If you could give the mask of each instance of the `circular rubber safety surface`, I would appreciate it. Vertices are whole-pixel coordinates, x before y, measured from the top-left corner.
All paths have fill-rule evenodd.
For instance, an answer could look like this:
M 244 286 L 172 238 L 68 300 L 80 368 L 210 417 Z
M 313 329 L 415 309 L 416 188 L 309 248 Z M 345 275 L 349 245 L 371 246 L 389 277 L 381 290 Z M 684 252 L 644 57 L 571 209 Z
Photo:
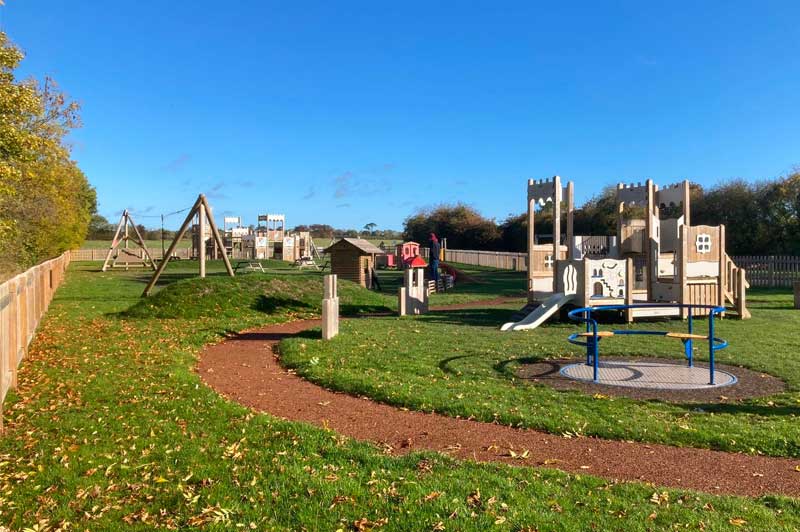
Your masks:
M 604 361 L 600 360 L 598 371 L 598 384 L 636 388 L 667 390 L 691 390 L 717 388 L 737 383 L 737 377 L 726 371 L 714 370 L 714 384 L 710 384 L 710 372 L 708 368 L 647 360 L 625 361 Z M 565 377 L 576 380 L 593 382 L 593 366 L 581 363 L 564 366 L 559 372 Z

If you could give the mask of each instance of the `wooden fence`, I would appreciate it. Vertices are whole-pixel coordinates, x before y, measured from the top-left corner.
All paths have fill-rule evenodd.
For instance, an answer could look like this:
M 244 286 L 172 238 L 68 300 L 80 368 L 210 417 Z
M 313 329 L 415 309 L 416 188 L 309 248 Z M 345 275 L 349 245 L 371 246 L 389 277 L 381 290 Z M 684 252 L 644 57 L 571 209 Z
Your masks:
M 28 346 L 34 335 L 41 318 L 46 311 L 56 290 L 63 280 L 65 271 L 70 261 L 70 251 L 61 256 L 38 265 L 16 276 L 0 285 L 0 428 L 2 428 L 2 404 L 9 390 L 17 387 L 17 368 L 26 354 Z
M 792 287 L 794 282 L 800 281 L 800 257 L 785 255 L 773 256 L 736 256 L 732 257 L 734 264 L 746 270 L 746 278 L 752 287 L 786 288 Z
M 445 261 L 507 270 L 522 271 L 527 271 L 527 253 L 509 252 L 502 252 L 467 250 L 447 249 L 445 252 Z
M 791 288 L 794 282 L 800 282 L 800 256 L 736 256 L 731 258 L 737 266 L 746 270 L 746 278 L 752 287 Z M 450 262 L 489 267 L 508 270 L 527 271 L 527 253 L 481 251 L 475 250 L 446 249 L 445 254 L 445 260 Z M 427 257 L 428 248 L 422 248 L 422 255 Z
M 106 247 L 101 249 L 81 249 L 71 251 L 71 260 L 76 261 L 104 261 L 109 250 Z M 183 259 L 190 258 L 191 248 L 181 248 L 174 251 L 173 256 Z M 162 255 L 162 248 L 148 248 L 148 251 L 154 259 L 161 259 Z M 142 255 L 141 248 L 135 247 L 130 247 L 129 251 L 137 255 Z M 125 262 L 122 257 L 118 262 Z

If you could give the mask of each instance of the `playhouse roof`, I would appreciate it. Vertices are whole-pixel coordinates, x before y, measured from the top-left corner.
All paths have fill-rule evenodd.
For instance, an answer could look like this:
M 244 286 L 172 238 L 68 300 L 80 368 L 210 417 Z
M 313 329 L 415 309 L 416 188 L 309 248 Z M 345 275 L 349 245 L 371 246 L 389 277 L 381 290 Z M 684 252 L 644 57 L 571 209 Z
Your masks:
M 348 247 L 354 247 L 364 254 L 383 254 L 386 252 L 366 240 L 358 238 L 343 238 L 328 247 L 326 251 L 333 251 L 337 249 L 342 249 Z
M 421 267 L 427 267 L 427 263 L 426 262 L 421 256 L 417 255 L 407 263 L 408 267 L 416 268 Z

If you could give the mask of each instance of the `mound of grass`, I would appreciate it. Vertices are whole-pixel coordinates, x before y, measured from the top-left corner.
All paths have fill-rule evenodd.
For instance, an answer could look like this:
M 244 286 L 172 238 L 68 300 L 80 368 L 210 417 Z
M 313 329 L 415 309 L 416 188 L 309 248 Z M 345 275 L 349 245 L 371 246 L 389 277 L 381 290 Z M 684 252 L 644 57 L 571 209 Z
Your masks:
M 197 278 L 182 280 L 169 285 L 149 298 L 144 298 L 124 312 L 125 317 L 147 318 L 190 319 L 215 317 L 232 318 L 251 311 L 273 314 L 278 312 L 300 318 L 307 318 L 320 315 L 323 290 L 322 277 L 314 274 L 301 274 L 289 275 L 252 273 L 235 277 L 217 276 L 201 279 Z M 362 313 L 389 312 L 396 303 L 392 298 L 365 289 L 350 281 L 339 281 L 340 312 L 345 315 L 355 315 Z
M 572 356 L 581 357 L 583 352 L 565 340 L 577 327 L 570 323 L 550 324 L 533 331 L 506 333 L 497 330 L 512 312 L 497 308 L 469 309 L 433 313 L 413 318 L 376 318 L 344 322 L 340 336 L 328 343 L 309 338 L 286 339 L 281 345 L 282 362 L 307 378 L 326 387 L 404 407 L 545 430 L 555 434 L 575 434 L 781 456 L 800 457 L 798 426 L 800 419 L 800 367 L 797 363 L 798 342 L 795 335 L 800 325 L 800 313 L 791 309 L 791 294 L 752 291 L 752 320 L 723 320 L 717 324 L 716 334 L 730 342 L 730 347 L 717 353 L 719 363 L 744 366 L 780 377 L 788 384 L 788 392 L 770 397 L 716 404 L 673 404 L 584 394 L 578 391 L 557 391 L 545 385 L 534 385 L 514 377 L 519 364 Z M 606 356 L 653 356 L 683 359 L 682 346 L 670 339 L 631 337 L 605 342 L 601 350 Z M 673 321 L 635 324 L 636 329 L 684 330 L 685 324 Z M 699 333 L 707 325 L 699 319 L 696 324 Z M 705 353 L 698 347 L 698 360 L 705 360 Z

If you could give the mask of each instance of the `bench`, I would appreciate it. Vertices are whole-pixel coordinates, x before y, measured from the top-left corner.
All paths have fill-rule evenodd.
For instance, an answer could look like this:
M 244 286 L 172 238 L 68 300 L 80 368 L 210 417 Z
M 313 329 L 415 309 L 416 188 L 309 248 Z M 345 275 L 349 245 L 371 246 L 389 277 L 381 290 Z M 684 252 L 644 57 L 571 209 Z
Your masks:
M 246 272 L 251 271 L 259 271 L 263 273 L 266 272 L 260 262 L 249 261 L 237 262 L 233 272 L 236 273 L 242 270 Z

